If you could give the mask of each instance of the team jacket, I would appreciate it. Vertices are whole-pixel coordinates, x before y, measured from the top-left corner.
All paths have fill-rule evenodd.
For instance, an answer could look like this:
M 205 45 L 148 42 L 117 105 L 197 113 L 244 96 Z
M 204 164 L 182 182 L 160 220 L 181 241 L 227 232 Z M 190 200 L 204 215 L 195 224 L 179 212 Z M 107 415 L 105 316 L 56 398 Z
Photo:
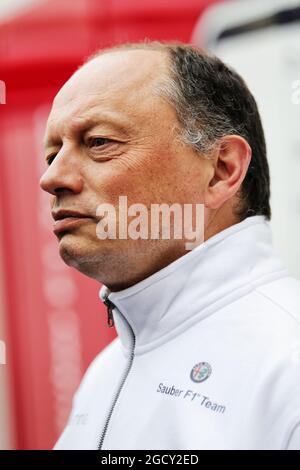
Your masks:
M 269 223 L 261 216 L 253 216 L 219 233 L 156 273 L 127 289 L 111 293 L 104 285 L 100 291 L 100 298 L 107 305 L 109 324 L 115 324 L 118 336 L 97 356 L 89 367 L 74 397 L 71 416 L 54 449 L 161 449 L 165 450 L 238 449 L 300 449 L 300 283 L 289 275 L 273 248 Z

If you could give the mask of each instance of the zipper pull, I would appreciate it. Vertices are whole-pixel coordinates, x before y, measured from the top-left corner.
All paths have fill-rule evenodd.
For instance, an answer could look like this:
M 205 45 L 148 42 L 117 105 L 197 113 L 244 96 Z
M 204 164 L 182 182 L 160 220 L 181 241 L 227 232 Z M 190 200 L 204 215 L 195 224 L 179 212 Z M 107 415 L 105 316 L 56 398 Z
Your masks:
M 112 311 L 115 306 L 110 300 L 106 297 L 103 301 L 107 308 L 108 320 L 108 325 L 109 327 L 113 327 L 114 325 L 114 320 Z

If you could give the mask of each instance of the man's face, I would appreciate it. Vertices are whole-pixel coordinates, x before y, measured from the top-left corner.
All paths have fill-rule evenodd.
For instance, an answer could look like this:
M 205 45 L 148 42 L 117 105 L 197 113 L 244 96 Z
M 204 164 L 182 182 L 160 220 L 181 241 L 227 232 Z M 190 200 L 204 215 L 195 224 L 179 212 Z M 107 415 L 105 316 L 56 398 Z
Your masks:
M 41 187 L 52 195 L 51 207 L 54 214 L 63 217 L 63 211 L 75 211 L 86 217 L 79 219 L 75 217 L 56 222 L 56 234 L 59 241 L 60 253 L 65 262 L 116 290 L 130 285 L 160 269 L 185 253 L 184 240 L 149 240 L 115 239 L 99 240 L 95 229 L 99 220 L 95 212 L 99 204 L 108 203 L 118 208 L 119 196 L 127 196 L 128 204 L 141 203 L 149 209 L 151 203 L 202 203 L 201 189 L 206 179 L 205 161 L 176 138 L 176 130 L 179 126 L 174 108 L 165 100 L 154 93 L 154 86 L 167 71 L 167 60 L 165 54 L 157 51 L 133 50 L 124 50 L 104 54 L 88 63 L 71 77 L 56 96 L 47 124 L 45 156 L 50 166 L 41 178 Z

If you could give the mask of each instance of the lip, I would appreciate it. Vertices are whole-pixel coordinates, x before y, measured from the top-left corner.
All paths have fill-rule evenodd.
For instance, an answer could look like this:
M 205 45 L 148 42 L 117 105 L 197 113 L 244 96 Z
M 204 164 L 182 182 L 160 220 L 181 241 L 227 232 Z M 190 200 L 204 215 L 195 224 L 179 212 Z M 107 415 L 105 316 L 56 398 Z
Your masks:
M 91 220 L 91 218 L 89 217 L 65 217 L 65 218 L 55 221 L 53 231 L 56 235 L 60 234 L 60 233 L 79 225 L 84 224 L 87 220 Z
M 69 210 L 60 210 L 56 212 L 52 212 L 52 216 L 55 221 L 53 228 L 53 232 L 57 235 L 72 228 L 82 224 L 86 222 L 87 220 L 91 220 L 91 217 L 88 216 L 75 211 Z
M 82 218 L 89 217 L 89 216 L 76 211 L 63 209 L 61 209 L 57 211 L 58 212 L 52 211 L 52 216 L 55 221 L 70 217 L 77 218 Z

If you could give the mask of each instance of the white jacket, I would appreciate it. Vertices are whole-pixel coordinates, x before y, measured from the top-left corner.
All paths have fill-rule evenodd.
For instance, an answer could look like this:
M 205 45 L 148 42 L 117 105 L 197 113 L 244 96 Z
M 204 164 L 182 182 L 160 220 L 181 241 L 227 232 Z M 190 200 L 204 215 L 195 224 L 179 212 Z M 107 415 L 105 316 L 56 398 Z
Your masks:
M 54 449 L 161 449 L 165 450 L 228 449 L 300 449 L 300 283 L 290 277 L 272 247 L 269 223 L 261 216 L 254 216 L 219 233 L 161 270 L 133 286 L 122 291 L 110 293 L 104 285 L 99 294 L 112 312 L 118 336 L 97 356 L 88 369 L 75 396 L 69 421 Z

